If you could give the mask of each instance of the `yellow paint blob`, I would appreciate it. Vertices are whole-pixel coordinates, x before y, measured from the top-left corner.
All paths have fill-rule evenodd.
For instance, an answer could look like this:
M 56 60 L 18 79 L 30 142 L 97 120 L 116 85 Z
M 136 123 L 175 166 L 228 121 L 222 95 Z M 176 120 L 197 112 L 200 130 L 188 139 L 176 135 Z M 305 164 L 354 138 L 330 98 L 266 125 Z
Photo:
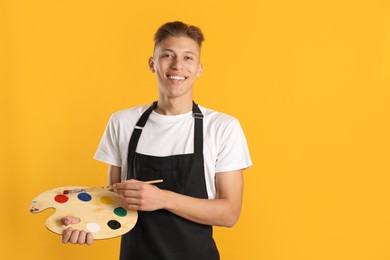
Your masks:
M 100 197 L 102 198 L 100 199 L 103 204 L 111 204 L 112 202 L 112 198 L 108 196 L 102 196 L 104 197 Z

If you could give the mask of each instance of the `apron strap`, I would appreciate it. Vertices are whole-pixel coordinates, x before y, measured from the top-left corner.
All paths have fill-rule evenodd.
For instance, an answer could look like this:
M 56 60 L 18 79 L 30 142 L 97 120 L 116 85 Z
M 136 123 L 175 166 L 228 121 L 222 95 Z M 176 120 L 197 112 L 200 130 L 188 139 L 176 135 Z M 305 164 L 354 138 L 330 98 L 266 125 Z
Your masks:
M 135 153 L 135 152 L 142 130 L 146 123 L 150 115 L 157 105 L 157 101 L 153 102 L 152 106 L 147 109 L 142 115 L 138 121 L 134 129 L 131 137 L 129 142 L 128 153 L 128 159 L 129 159 L 131 154 Z
M 201 111 L 198 106 L 194 101 L 193 104 L 193 116 L 195 120 L 194 133 L 194 154 L 198 154 L 202 155 L 203 153 L 203 119 L 204 117 Z

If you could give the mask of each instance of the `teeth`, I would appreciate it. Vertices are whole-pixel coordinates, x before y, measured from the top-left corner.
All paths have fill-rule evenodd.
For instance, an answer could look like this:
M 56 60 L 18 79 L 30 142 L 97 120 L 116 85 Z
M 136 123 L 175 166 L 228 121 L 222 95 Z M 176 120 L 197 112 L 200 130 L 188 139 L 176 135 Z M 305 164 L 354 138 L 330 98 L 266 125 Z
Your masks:
M 186 77 L 178 76 L 169 76 L 170 79 L 177 80 L 184 80 L 185 78 Z

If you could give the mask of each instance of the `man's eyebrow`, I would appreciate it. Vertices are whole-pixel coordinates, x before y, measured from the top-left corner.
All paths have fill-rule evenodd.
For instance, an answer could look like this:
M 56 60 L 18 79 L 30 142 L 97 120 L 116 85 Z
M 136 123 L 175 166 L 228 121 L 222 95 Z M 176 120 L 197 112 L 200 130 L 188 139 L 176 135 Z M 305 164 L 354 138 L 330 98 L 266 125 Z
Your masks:
M 185 51 L 184 53 L 195 55 L 196 54 L 191 51 Z
M 175 51 L 171 49 L 167 48 L 168 49 L 163 49 L 162 52 L 166 51 L 175 53 Z M 195 53 L 191 51 L 184 51 L 184 53 L 189 54 L 195 55 Z

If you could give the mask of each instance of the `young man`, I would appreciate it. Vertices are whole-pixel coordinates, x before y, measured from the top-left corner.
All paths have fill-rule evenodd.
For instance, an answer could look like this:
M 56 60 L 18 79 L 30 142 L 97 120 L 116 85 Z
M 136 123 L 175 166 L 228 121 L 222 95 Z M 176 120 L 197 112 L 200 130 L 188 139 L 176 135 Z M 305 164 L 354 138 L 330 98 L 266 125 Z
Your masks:
M 122 196 L 129 209 L 138 210 L 138 220 L 136 226 L 128 233 L 122 236 L 120 259 L 219 260 L 219 254 L 212 236 L 212 225 L 230 227 L 237 222 L 241 210 L 243 187 L 242 171 L 251 166 L 251 162 L 245 137 L 238 121 L 233 117 L 196 105 L 193 101 L 193 90 L 196 79 L 202 72 L 202 65 L 200 61 L 201 46 L 204 38 L 199 28 L 179 22 L 171 22 L 160 27 L 154 37 L 155 42 L 154 55 L 149 60 L 149 69 L 156 74 L 158 85 L 158 100 L 152 104 L 132 108 L 115 113 L 110 120 L 94 158 L 109 164 L 109 182 L 114 185 L 114 191 Z M 68 228 L 63 235 L 63 242 L 92 244 L 92 234 Z M 163 183 L 153 185 L 143 182 L 155 179 L 163 179 Z M 74 219 L 66 216 L 63 221 L 70 225 Z

